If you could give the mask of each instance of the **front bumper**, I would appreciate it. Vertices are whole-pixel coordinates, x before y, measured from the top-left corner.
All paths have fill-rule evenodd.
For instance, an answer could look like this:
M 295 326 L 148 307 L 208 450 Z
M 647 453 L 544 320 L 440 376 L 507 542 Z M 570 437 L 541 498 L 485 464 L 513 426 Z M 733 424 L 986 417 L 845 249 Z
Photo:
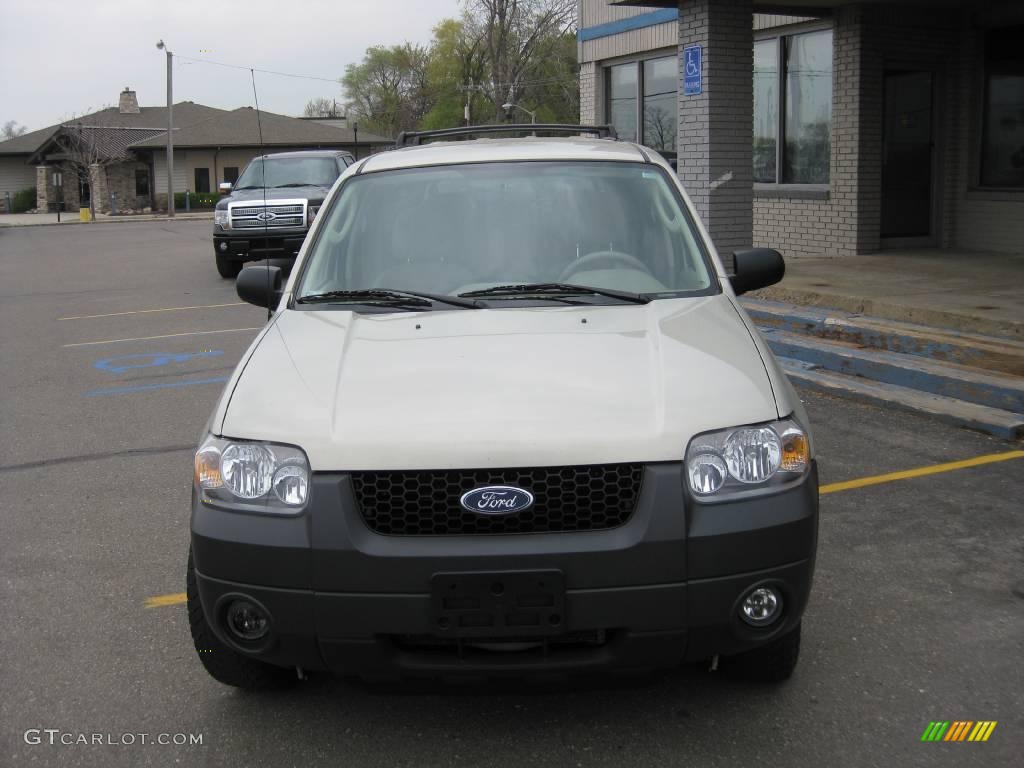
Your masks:
M 269 257 L 294 257 L 302 246 L 306 234 L 305 230 L 265 234 L 261 232 L 250 232 L 231 234 L 213 234 L 213 241 L 215 253 L 235 261 L 257 260 Z
M 359 515 L 348 477 L 343 473 L 315 474 L 310 509 L 296 518 L 245 515 L 193 503 L 192 545 L 201 602 L 208 622 L 221 639 L 243 652 L 272 663 L 376 678 L 562 674 L 605 668 L 660 668 L 751 649 L 796 627 L 806 605 L 813 576 L 817 535 L 818 500 L 816 468 L 801 485 L 771 496 L 715 505 L 702 505 L 685 497 L 681 463 L 647 465 L 636 511 L 625 525 L 611 530 L 577 533 L 419 537 L 382 536 L 369 531 Z M 510 651 L 499 651 L 480 643 L 446 638 L 432 613 L 431 580 L 437 573 L 531 572 L 559 570 L 565 583 L 564 618 L 559 633 Z M 256 648 L 240 648 L 222 630 L 222 616 L 231 598 L 240 596 L 259 602 L 271 614 L 273 630 L 267 642 Z M 780 622 L 757 630 L 738 620 L 737 603 L 750 588 L 762 584 L 773 584 L 784 596 L 785 612 Z M 507 632 L 493 638 L 496 642 L 517 639 Z

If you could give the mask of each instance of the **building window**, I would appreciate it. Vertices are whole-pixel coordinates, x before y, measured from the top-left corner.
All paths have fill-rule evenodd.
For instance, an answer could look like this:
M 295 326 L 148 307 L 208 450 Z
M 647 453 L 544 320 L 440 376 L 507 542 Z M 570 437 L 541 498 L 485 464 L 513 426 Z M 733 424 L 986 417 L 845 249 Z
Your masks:
M 234 185 L 237 181 L 239 174 L 239 167 L 225 167 L 223 170 L 224 181 Z
M 1024 25 L 990 30 L 986 35 L 985 44 L 984 100 L 980 168 L 980 181 L 982 186 L 995 187 L 1024 187 L 1024 49 L 1021 44 Z
M 149 174 L 148 169 L 141 168 L 135 170 L 135 195 L 138 197 L 147 197 L 150 195 Z
M 197 193 L 210 193 L 210 176 L 208 168 L 194 168 L 194 191 Z
M 821 31 L 757 40 L 754 46 L 753 173 L 756 183 L 828 184 L 829 179 L 832 97 L 832 30 Z
M 676 149 L 678 98 L 678 60 L 676 55 L 610 66 L 606 69 L 607 95 L 606 120 L 613 126 L 621 139 L 631 141 L 640 140 L 642 144 L 664 153 L 674 153 Z

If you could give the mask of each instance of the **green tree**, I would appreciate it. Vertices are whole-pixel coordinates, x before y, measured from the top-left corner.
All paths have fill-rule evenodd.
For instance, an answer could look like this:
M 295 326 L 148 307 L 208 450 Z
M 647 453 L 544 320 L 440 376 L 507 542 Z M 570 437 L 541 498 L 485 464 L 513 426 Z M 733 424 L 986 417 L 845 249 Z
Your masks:
M 464 20 L 446 19 L 434 27 L 427 76 L 427 82 L 434 99 L 434 104 L 423 120 L 423 128 L 430 129 L 450 127 L 462 124 L 465 119 L 465 106 L 469 105 L 469 117 L 470 123 L 482 113 L 485 100 L 477 88 L 483 79 L 486 68 L 485 54 L 481 38 L 470 35 Z
M 392 137 L 402 130 L 417 128 L 433 105 L 434 100 L 427 82 L 427 71 L 430 58 L 428 49 L 422 46 L 407 43 L 390 47 L 376 46 L 367 50 L 361 63 L 347 65 L 342 82 L 349 119 L 356 120 L 368 131 Z

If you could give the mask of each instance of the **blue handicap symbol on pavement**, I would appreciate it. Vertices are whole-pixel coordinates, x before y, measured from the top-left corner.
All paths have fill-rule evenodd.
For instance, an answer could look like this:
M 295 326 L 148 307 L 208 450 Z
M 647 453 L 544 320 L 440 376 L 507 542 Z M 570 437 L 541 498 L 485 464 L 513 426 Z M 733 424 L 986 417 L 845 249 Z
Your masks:
M 152 353 L 128 355 L 103 359 L 94 363 L 94 368 L 113 373 L 120 373 L 132 369 L 156 367 L 162 366 L 172 363 L 182 363 L 194 358 L 213 357 L 223 355 L 223 350 L 203 350 L 195 353 Z

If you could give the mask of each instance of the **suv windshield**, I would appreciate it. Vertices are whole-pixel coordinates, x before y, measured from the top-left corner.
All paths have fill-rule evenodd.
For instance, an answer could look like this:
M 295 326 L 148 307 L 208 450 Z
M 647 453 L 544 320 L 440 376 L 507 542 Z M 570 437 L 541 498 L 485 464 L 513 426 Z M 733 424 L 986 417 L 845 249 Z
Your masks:
M 476 163 L 368 173 L 349 179 L 326 216 L 295 294 L 298 298 L 331 292 L 383 288 L 449 295 L 474 294 L 485 302 L 557 295 L 557 283 L 577 297 L 572 285 L 639 294 L 711 292 L 716 288 L 690 218 L 662 168 L 638 162 L 558 162 Z M 596 294 L 589 301 L 617 301 L 612 296 Z
M 265 183 L 268 188 L 287 186 L 307 185 L 326 187 L 331 186 L 340 174 L 338 163 L 332 157 L 293 157 L 289 158 L 270 158 L 266 160 L 257 159 L 251 162 L 236 182 L 234 189 L 253 188 L 260 188 L 264 187 L 263 170 L 264 166 L 266 175 Z

